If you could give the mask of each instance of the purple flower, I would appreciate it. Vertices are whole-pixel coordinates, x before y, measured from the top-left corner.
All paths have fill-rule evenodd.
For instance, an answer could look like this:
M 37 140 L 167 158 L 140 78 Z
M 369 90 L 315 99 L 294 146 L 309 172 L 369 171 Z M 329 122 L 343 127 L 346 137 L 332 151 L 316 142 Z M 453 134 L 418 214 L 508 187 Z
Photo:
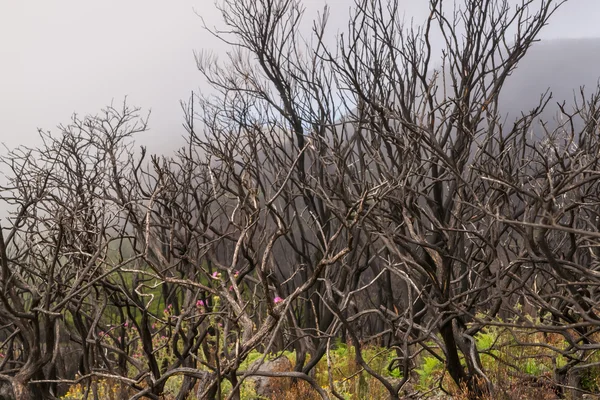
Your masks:
M 284 299 L 278 296 L 276 296 L 273 300 L 274 303 L 276 304 L 284 301 Z

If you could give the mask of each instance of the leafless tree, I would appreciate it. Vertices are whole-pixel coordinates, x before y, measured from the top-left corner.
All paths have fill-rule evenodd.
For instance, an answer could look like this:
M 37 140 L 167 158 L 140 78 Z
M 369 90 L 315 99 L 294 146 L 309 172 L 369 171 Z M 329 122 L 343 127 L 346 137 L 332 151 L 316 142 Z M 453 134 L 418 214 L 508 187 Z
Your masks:
M 299 339 L 314 329 L 313 342 L 296 348 L 311 349 L 312 356 L 305 373 L 324 355 L 329 338 L 343 331 L 358 349 L 370 335 L 389 334 L 389 344 L 397 347 L 405 378 L 397 387 L 378 376 L 394 398 L 409 375 L 411 360 L 427 341 L 437 342 L 442 353 L 423 347 L 444 361 L 453 380 L 475 396 L 494 390 L 480 363 L 473 335 L 482 326 L 474 323 L 476 314 L 485 313 L 490 319 L 497 317 L 511 281 L 497 262 L 513 259 L 515 255 L 502 249 L 509 228 L 490 211 L 501 198 L 497 193 L 486 203 L 492 191 L 474 167 L 497 155 L 493 144 L 498 136 L 527 132 L 545 104 L 514 122 L 503 124 L 498 99 L 505 82 L 562 1 L 522 2 L 514 6 L 502 1 L 467 2 L 455 8 L 442 1 L 430 1 L 430 18 L 421 26 L 405 26 L 398 2 L 357 1 L 347 32 L 341 34 L 337 48 L 330 49 L 324 41 L 327 13 L 315 24 L 310 44 L 298 33 L 302 7 L 295 1 L 221 2 L 226 29 L 211 31 L 233 48 L 224 66 L 205 54 L 199 55 L 198 66 L 220 95 L 204 100 L 203 121 L 215 138 L 211 142 L 236 151 L 206 149 L 208 154 L 228 157 L 241 165 L 234 172 L 242 179 L 253 163 L 274 164 L 267 175 L 286 170 L 293 198 L 284 203 L 298 223 L 289 233 L 285 252 L 292 263 L 279 277 L 292 284 L 299 268 L 302 283 L 319 276 L 304 303 L 295 305 L 308 320 L 294 322 Z M 350 246 L 338 265 L 318 270 L 313 249 L 327 248 L 327 242 L 341 231 Z M 431 43 L 436 34 L 446 43 L 439 60 L 433 52 Z M 357 332 L 353 321 L 373 321 L 374 331 Z M 266 131 L 269 135 L 261 142 L 267 149 L 256 152 L 254 144 Z M 357 361 L 368 373 L 373 373 L 357 351 Z M 319 327 L 312 325 L 313 310 L 318 310 Z M 317 227 L 306 239 L 306 227 Z M 255 173 L 254 182 L 267 176 Z M 403 290 L 393 291 L 399 281 Z M 301 349 L 297 358 L 304 361 Z
M 322 398 L 341 397 L 331 379 L 327 392 L 315 380 L 315 366 L 324 359 L 331 367 L 330 351 L 338 340 L 354 346 L 356 365 L 380 382 L 394 400 L 406 395 L 423 354 L 441 360 L 454 385 L 471 399 L 500 394 L 482 361 L 475 337 L 493 326 L 511 333 L 520 346 L 537 346 L 568 361 L 555 367 L 552 387 L 580 394 L 580 374 L 597 364 L 598 294 L 598 107 L 600 95 L 580 93 L 573 111 L 559 103 L 557 121 L 539 121 L 552 96 L 541 93 L 540 102 L 518 116 L 506 116 L 499 101 L 504 84 L 563 1 L 465 1 L 459 4 L 429 0 L 430 14 L 422 25 L 405 24 L 398 1 L 356 0 L 348 26 L 333 47 L 326 40 L 328 8 L 314 23 L 311 35 L 300 33 L 302 6 L 297 0 L 224 0 L 219 3 L 226 27 L 208 30 L 232 48 L 224 63 L 207 53 L 197 54 L 198 67 L 213 90 L 208 95 L 194 96 L 183 106 L 189 137 L 186 146 L 173 156 L 150 156 L 131 147 L 131 136 L 147 127 L 136 110 L 110 108 L 98 117 L 74 120 L 58 138 L 44 133 L 41 148 L 14 150 L 2 159 L 9 172 L 1 200 L 13 207 L 9 226 L 2 231 L 0 316 L 10 323 L 2 326 L 0 376 L 18 396 L 52 396 L 57 383 L 83 382 L 94 397 L 99 378 L 121 383 L 123 397 L 160 399 L 169 378 L 184 375 L 178 400 L 197 386 L 201 398 L 220 398 L 224 380 L 234 387 L 228 398 L 240 399 L 242 381 L 256 374 L 307 381 Z M 254 350 L 266 355 L 286 350 L 297 353 L 294 371 L 265 372 L 243 363 Z M 371 367 L 362 350 L 376 343 L 396 355 L 387 369 L 400 371 L 401 379 L 393 379 Z M 76 348 L 81 360 L 77 380 L 58 370 L 62 353 L 68 344 Z M 528 341 L 519 332 L 559 335 L 567 346 Z M 445 43 L 440 55 L 431 48 L 436 37 Z
M 145 129 L 145 121 L 137 119 L 136 110 L 109 107 L 99 116 L 80 119 L 76 117 L 56 135 L 40 131 L 41 146 L 36 149 L 21 147 L 9 152 L 1 160 L 5 174 L 1 198 L 10 213 L 7 226 L 0 231 L 1 274 L 0 313 L 2 320 L 0 348 L 4 356 L 0 363 L 1 379 L 11 385 L 17 399 L 41 398 L 57 394 L 55 384 L 64 378 L 70 344 L 76 347 L 82 358 L 81 373 L 87 373 L 97 361 L 93 360 L 94 333 L 106 306 L 107 293 L 102 288 L 102 281 L 135 257 L 117 257 L 113 255 L 119 240 L 127 240 L 121 210 L 110 198 L 113 157 L 119 157 L 130 151 L 130 135 Z M 54 385 L 31 385 L 34 380 L 47 381 Z

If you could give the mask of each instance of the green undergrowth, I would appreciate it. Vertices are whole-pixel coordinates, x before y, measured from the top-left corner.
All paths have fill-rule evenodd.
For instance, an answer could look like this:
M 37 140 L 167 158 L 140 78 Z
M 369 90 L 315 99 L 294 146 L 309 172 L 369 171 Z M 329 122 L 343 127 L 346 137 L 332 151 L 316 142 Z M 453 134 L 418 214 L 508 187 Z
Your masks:
M 557 370 L 566 366 L 570 349 L 562 335 L 505 329 L 496 327 L 488 327 L 474 336 L 480 359 L 480 366 L 494 386 L 497 398 L 506 399 L 523 398 L 554 399 L 554 377 Z M 357 360 L 355 347 L 338 340 L 331 345 L 329 351 L 316 366 L 312 375 L 317 384 L 333 398 L 357 399 L 387 398 L 388 394 L 383 384 L 363 368 Z M 430 398 L 448 393 L 452 394 L 454 399 L 460 400 L 464 397 L 445 371 L 443 351 L 433 343 L 427 343 L 427 351 L 421 351 L 411 362 L 414 367 L 400 396 L 418 392 L 425 398 Z M 374 345 L 365 345 L 361 352 L 363 359 L 371 370 L 396 386 L 402 378 L 396 350 Z M 308 382 L 301 380 L 294 382 L 289 378 L 274 379 L 272 398 L 279 400 L 316 399 L 320 398 Z M 588 351 L 585 356 L 590 367 L 581 370 L 581 388 L 590 393 L 600 393 L 600 354 L 596 351 Z M 253 350 L 239 366 L 239 371 L 249 370 L 258 360 L 264 357 L 266 362 L 279 357 L 287 357 L 292 367 L 297 359 L 295 353 L 290 351 L 268 354 Z M 103 398 L 116 399 L 127 392 L 127 388 L 112 384 L 105 379 L 94 383 L 95 391 Z M 183 381 L 182 375 L 169 378 L 165 387 L 164 400 L 174 399 Z M 242 399 L 265 399 L 257 394 L 254 381 L 246 378 L 240 386 Z M 63 399 L 68 400 L 84 399 L 85 386 L 75 384 Z M 221 386 L 221 398 L 226 398 L 232 391 L 231 383 L 224 380 Z M 188 400 L 194 400 L 195 393 L 190 393 Z

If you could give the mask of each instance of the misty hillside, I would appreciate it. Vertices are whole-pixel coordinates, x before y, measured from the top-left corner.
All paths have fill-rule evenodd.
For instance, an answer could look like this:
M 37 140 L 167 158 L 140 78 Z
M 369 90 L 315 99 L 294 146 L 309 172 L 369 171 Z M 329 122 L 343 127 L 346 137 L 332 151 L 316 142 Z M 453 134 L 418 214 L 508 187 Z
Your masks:
M 535 106 L 539 100 L 541 94 L 549 88 L 553 95 L 553 100 L 549 103 L 544 116 L 549 119 L 553 117 L 558 109 L 555 103 L 564 101 L 572 105 L 574 91 L 579 95 L 579 87 L 584 86 L 587 94 L 593 93 L 600 77 L 600 38 L 593 39 L 576 39 L 543 41 L 535 44 L 518 66 L 516 70 L 508 80 L 501 95 L 501 103 L 503 112 L 516 115 Z

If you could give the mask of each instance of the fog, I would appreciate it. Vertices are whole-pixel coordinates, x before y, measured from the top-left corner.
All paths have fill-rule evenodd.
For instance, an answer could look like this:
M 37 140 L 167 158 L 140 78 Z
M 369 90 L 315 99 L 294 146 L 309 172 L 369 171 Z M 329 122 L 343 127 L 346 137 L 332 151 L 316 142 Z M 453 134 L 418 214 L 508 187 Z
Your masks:
M 574 101 L 574 96 L 580 97 L 580 87 L 584 87 L 585 93 L 589 95 L 596 89 L 600 75 L 600 39 L 557 39 L 544 41 L 535 44 L 509 80 L 500 99 L 504 111 L 513 114 L 533 108 L 539 101 L 541 94 L 549 89 L 553 95 L 544 115 L 545 118 L 552 118 L 558 110 L 557 103 L 567 102 L 567 111 Z
M 220 25 L 220 14 L 211 1 L 183 0 L 168 2 L 154 0 L 100 1 L 62 0 L 21 2 L 0 0 L 0 49 L 2 56 L 0 67 L 0 140 L 10 147 L 22 144 L 33 145 L 37 139 L 37 127 L 52 131 L 60 123 L 68 122 L 72 113 L 94 113 L 112 101 L 119 103 L 127 96 L 128 103 L 151 111 L 150 132 L 138 138 L 138 142 L 148 145 L 150 152 L 170 151 L 183 142 L 182 114 L 179 102 L 188 98 L 191 92 L 208 90 L 196 68 L 194 51 L 211 51 L 222 54 L 227 49 L 202 28 L 202 18 L 210 26 Z M 570 0 L 554 17 L 541 35 L 542 42 L 537 44 L 510 80 L 505 96 L 511 108 L 530 107 L 547 87 L 551 87 L 557 98 L 571 97 L 572 89 L 581 85 L 594 86 L 600 74 L 600 38 L 600 26 L 595 22 L 600 10 L 600 2 L 593 0 Z M 327 1 L 330 9 L 328 40 L 333 42 L 337 32 L 345 29 L 352 0 Z M 403 0 L 405 19 L 420 21 L 427 15 L 427 2 Z M 305 0 L 306 13 L 303 29 L 308 33 L 313 19 L 326 3 L 321 0 Z

